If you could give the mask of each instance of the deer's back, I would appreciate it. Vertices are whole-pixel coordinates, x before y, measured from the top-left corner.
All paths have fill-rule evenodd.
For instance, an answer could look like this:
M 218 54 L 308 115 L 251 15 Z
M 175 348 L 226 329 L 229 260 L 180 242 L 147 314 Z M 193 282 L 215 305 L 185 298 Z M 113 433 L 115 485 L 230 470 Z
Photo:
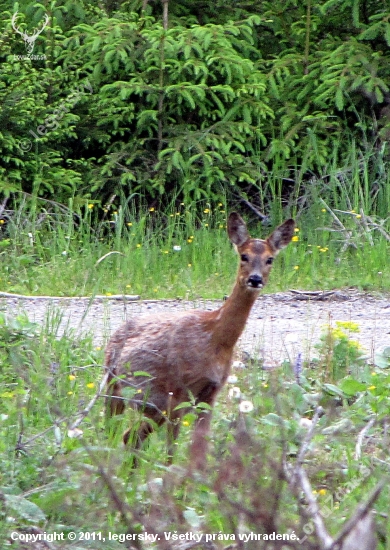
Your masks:
M 132 374 L 137 371 L 146 371 L 150 377 L 150 385 L 165 393 L 181 388 L 191 389 L 196 387 L 197 382 L 202 379 L 208 379 L 221 386 L 225 381 L 230 369 L 232 350 L 218 344 L 213 338 L 213 331 L 219 312 L 191 311 L 159 316 L 145 316 L 130 320 L 114 333 L 109 342 L 106 352 L 106 366 L 114 375 L 136 384 L 143 378 Z

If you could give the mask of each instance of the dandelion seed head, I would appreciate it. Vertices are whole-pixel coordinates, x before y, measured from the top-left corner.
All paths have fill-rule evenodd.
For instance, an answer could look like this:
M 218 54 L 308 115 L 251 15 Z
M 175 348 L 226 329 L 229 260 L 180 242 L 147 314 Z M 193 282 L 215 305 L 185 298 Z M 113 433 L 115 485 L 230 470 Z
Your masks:
M 248 413 L 251 412 L 254 408 L 254 406 L 252 402 L 248 401 L 242 401 L 239 406 L 239 408 L 240 412 L 244 413 Z

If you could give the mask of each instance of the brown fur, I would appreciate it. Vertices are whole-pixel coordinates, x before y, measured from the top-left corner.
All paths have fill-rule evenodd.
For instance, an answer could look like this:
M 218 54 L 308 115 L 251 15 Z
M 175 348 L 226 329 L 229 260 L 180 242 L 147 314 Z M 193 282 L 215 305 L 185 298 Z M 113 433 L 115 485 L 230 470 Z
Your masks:
M 272 266 L 269 260 L 290 242 L 294 229 L 294 220 L 289 220 L 280 226 L 265 240 L 251 239 L 241 217 L 233 211 L 228 218 L 228 235 L 241 258 L 236 282 L 231 295 L 221 307 L 214 311 L 192 310 L 162 315 L 150 315 L 133 319 L 124 324 L 111 338 L 106 349 L 106 368 L 109 372 L 108 391 L 108 411 L 110 415 L 123 413 L 126 401 L 121 397 L 123 388 L 127 385 L 139 388 L 130 406 L 141 409 L 144 415 L 160 426 L 169 418 L 170 448 L 178 434 L 185 409 L 174 410 L 178 405 L 194 398 L 196 403 L 204 402 L 213 407 L 218 393 L 225 383 L 230 372 L 234 347 L 243 330 L 252 306 L 262 288 L 266 283 Z M 211 414 L 206 410 L 199 414 L 196 422 L 191 454 L 196 468 L 200 468 L 204 465 Z M 152 425 L 145 420 L 138 429 L 136 447 L 153 431 Z M 137 371 L 146 371 L 151 377 L 132 375 Z M 124 443 L 128 441 L 131 430 L 124 433 Z M 168 452 L 172 456 L 172 447 Z

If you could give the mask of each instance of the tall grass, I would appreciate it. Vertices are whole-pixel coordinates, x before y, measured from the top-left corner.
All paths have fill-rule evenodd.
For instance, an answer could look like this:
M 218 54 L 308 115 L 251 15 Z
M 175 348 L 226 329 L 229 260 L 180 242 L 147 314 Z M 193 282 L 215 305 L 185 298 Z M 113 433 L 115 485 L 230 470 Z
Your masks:
M 149 444 L 138 453 L 139 465 L 136 471 L 131 470 L 132 450 L 121 447 L 120 436 L 131 420 L 129 413 L 116 419 L 116 430 L 106 430 L 103 397 L 98 399 L 76 431 L 69 428 L 95 394 L 102 371 L 102 351 L 94 346 L 91 338 L 77 338 L 68 330 L 59 339 L 55 333 L 60 319 L 57 312 L 50 312 L 41 330 L 23 317 L 10 318 L 0 315 L 0 461 L 0 539 L 6 549 L 11 543 L 12 533 L 70 533 L 98 532 L 106 539 L 77 539 L 76 548 L 118 550 L 124 546 L 107 535 L 155 533 L 161 537 L 156 544 L 140 542 L 129 547 L 141 550 L 167 548 L 164 533 L 212 533 L 219 534 L 291 532 L 308 539 L 290 544 L 289 548 L 313 550 L 319 547 L 302 508 L 305 504 L 300 491 L 296 495 L 285 479 L 284 462 L 293 470 L 297 455 L 307 436 L 305 431 L 316 406 L 321 403 L 324 413 L 316 430 L 305 465 L 329 531 L 335 534 L 384 473 L 383 466 L 386 461 L 386 434 L 383 429 L 388 419 L 387 395 L 389 382 L 388 371 L 365 364 L 358 381 L 346 375 L 351 365 L 345 361 L 347 350 L 354 349 L 356 358 L 361 363 L 361 356 L 338 331 L 319 354 L 318 365 L 326 364 L 328 357 L 338 358 L 344 373 L 335 380 L 307 366 L 301 366 L 300 385 L 296 384 L 291 364 L 284 371 L 263 372 L 257 362 L 238 372 L 221 394 L 214 410 L 207 470 L 197 475 L 190 475 L 188 453 L 194 418 L 193 412 L 186 414 L 176 447 L 175 464 L 169 469 L 165 463 L 167 435 L 163 428 L 151 436 Z M 388 492 L 377 503 L 377 520 L 382 536 L 378 550 L 389 550 Z M 369 449 L 360 459 L 354 458 L 356 438 L 371 417 L 377 422 L 371 425 Z M 244 546 L 250 550 L 281 548 L 269 542 L 250 540 Z M 243 401 L 252 405 L 240 414 L 239 407 Z M 228 543 L 216 540 L 215 548 L 226 548 Z M 69 541 L 57 547 L 71 548 Z M 16 541 L 11 547 L 26 548 Z M 180 548 L 172 543 L 169 548 Z
M 390 289 L 390 276 L 386 260 L 389 250 L 390 178 L 384 150 L 367 149 L 364 156 L 351 141 L 347 160 L 340 168 L 337 144 L 323 176 L 311 176 L 307 166 L 289 166 L 279 158 L 275 160 L 273 168 L 252 200 L 269 215 L 269 225 L 262 225 L 248 207 L 224 197 L 221 202 L 184 204 L 173 198 L 163 211 L 143 203 L 139 196 L 122 197 L 105 206 L 93 201 L 80 205 L 76 199 L 64 205 L 25 195 L 14 197 L 14 210 L 4 212 L 0 220 L 0 289 L 8 292 L 51 295 L 138 294 L 143 298 L 219 298 L 230 291 L 237 263 L 226 235 L 226 218 L 228 207 L 236 209 L 248 220 L 253 235 L 264 239 L 282 219 L 293 216 L 298 223 L 297 241 L 277 259 L 267 292 L 291 288 L 326 289 L 349 286 L 383 290 Z

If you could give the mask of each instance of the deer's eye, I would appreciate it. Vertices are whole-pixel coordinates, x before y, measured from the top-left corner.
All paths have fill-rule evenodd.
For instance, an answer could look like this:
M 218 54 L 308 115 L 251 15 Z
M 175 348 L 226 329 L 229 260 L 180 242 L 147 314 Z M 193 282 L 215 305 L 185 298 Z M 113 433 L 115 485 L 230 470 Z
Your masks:
M 271 257 L 267 259 L 266 263 L 267 265 L 271 265 L 273 262 L 274 258 L 272 257 Z
M 241 261 L 246 262 L 250 261 L 249 260 L 249 259 L 248 255 L 244 254 L 242 254 L 241 257 Z

